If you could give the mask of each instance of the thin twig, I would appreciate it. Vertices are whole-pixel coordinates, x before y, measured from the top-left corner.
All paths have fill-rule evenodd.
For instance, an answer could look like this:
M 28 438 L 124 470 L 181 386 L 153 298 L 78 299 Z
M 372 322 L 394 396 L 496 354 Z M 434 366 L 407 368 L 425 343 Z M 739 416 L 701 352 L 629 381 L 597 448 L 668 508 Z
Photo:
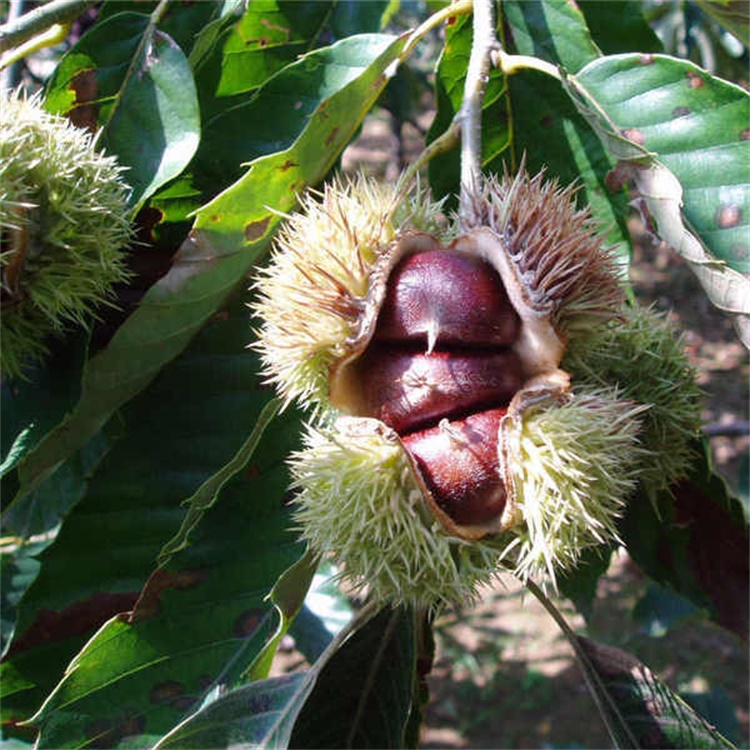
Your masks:
M 577 636 L 560 612 L 536 583 L 529 579 L 523 579 L 522 582 L 527 590 L 536 598 L 556 623 L 570 644 L 579 663 L 586 684 L 613 743 L 613 747 L 621 747 L 609 717 L 609 712 L 619 713 L 616 705 L 614 705 L 608 692 L 604 690 L 602 685 L 597 683 L 600 679 L 589 658 L 580 643 Z M 629 736 L 630 742 L 628 746 L 637 747 L 636 738 Z M 630 729 L 623 723 L 623 730 L 630 736 Z
M 97 0 L 51 0 L 51 1 L 15 19 L 11 20 L 0 26 L 0 53 L 18 45 L 42 33 L 55 24 L 66 24 L 72 22 L 86 10 L 94 5 Z
M 400 56 L 401 61 L 407 57 L 416 45 L 425 35 L 448 19 L 467 14 L 472 10 L 472 0 L 458 0 L 458 1 L 443 8 L 436 12 L 420 25 L 411 35 Z
M 500 47 L 495 34 L 495 23 L 494 0 L 474 0 L 472 49 L 467 70 L 463 99 L 459 115 L 459 120 L 461 127 L 461 189 L 459 205 L 459 217 L 463 220 L 469 219 L 472 211 L 471 197 L 482 184 L 481 138 L 482 106 L 490 71 L 491 53 Z

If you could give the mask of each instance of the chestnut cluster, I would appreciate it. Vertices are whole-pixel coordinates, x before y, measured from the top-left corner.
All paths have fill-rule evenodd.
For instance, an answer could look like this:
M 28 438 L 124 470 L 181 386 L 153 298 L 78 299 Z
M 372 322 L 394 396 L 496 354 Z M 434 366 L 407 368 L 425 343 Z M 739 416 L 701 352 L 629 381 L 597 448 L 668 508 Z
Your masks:
M 430 250 L 408 255 L 399 262 L 388 279 L 384 300 L 371 342 L 357 364 L 364 395 L 363 415 L 377 418 L 396 431 L 415 461 L 438 506 L 456 523 L 463 526 L 483 524 L 502 515 L 507 500 L 498 462 L 498 439 L 500 423 L 512 398 L 522 387 L 522 363 L 512 347 L 520 331 L 520 319 L 509 299 L 499 275 L 487 261 L 451 250 Z

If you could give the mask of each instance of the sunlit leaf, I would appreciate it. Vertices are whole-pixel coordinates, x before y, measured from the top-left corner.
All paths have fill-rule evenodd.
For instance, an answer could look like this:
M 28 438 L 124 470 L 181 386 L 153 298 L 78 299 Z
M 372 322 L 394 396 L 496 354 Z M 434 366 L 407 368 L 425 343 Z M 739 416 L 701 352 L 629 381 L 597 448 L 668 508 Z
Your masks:
M 690 62 L 661 55 L 628 54 L 596 59 L 567 81 L 567 88 L 575 103 L 601 138 L 610 155 L 622 162 L 620 169 L 622 178 L 633 178 L 645 202 L 652 230 L 665 240 L 687 260 L 714 304 L 733 315 L 741 336 L 750 346 L 750 280 L 743 274 L 748 271 L 750 218 L 747 208 L 750 203 L 750 95 L 740 87 L 712 77 Z
M 200 138 L 200 116 L 192 72 L 184 54 L 171 38 L 156 28 L 148 16 L 132 13 L 120 13 L 98 24 L 61 60 L 48 86 L 45 104 L 51 112 L 68 115 L 76 125 L 101 130 L 100 143 L 126 168 L 125 179 L 132 188 L 131 205 L 138 206 L 160 186 L 179 174 L 193 157 Z

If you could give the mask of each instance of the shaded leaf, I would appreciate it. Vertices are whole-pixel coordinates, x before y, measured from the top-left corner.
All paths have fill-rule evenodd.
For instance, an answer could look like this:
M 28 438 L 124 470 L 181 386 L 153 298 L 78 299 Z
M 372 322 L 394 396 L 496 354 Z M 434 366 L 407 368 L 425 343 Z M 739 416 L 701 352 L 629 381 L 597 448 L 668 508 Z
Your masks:
M 349 638 L 323 668 L 312 692 L 296 720 L 290 743 L 294 748 L 343 748 L 348 747 L 405 748 L 405 737 L 416 689 L 416 647 L 413 612 L 404 608 L 394 609 L 386 608 Z
M 555 0 L 542 0 L 538 2 L 511 1 L 503 4 L 503 12 L 506 20 L 510 27 L 515 47 L 522 54 L 533 55 L 553 64 L 562 65 L 567 71 L 576 72 L 590 61 L 600 56 L 601 52 L 593 41 L 582 12 L 577 4 Z
M 239 302 L 205 328 L 196 342 L 116 418 L 121 436 L 89 480 L 84 496 L 69 516 L 56 541 L 41 555 L 42 571 L 19 604 L 18 634 L 9 658 L 36 688 L 5 702 L 9 710 L 28 716 L 60 679 L 63 668 L 93 630 L 117 613 L 129 610 L 154 568 L 158 552 L 179 530 L 187 512 L 181 505 L 236 455 L 271 394 L 258 384 L 256 358 L 247 352 L 248 322 L 246 307 Z M 228 604 L 205 619 L 230 634 L 215 656 L 219 658 L 238 644 L 230 625 L 246 610 L 256 606 L 271 611 L 264 599 L 277 575 L 299 554 L 288 531 L 283 499 L 288 479 L 281 458 L 295 445 L 297 416 L 291 411 L 274 424 L 272 439 L 258 448 L 248 469 L 221 491 L 225 501 L 190 531 L 197 536 L 175 564 L 175 570 L 220 570 L 216 597 L 232 591 Z M 257 534 L 267 534 L 266 543 L 280 546 L 253 575 L 247 571 L 248 558 L 259 545 Z M 176 593 L 175 619 L 181 603 L 205 591 Z M 186 639 L 195 635 L 189 626 L 180 631 Z M 39 489 L 57 481 L 56 475 Z
M 681 699 L 655 677 L 651 671 L 634 657 L 619 649 L 601 644 L 584 637 L 576 636 L 578 651 L 584 669 L 597 694 L 619 747 L 636 748 L 732 748 L 730 743 Z
M 746 2 L 739 0 L 696 0 L 700 7 L 747 46 L 750 46 L 750 11 Z
M 607 572 L 612 554 L 612 548 L 591 547 L 583 551 L 577 565 L 571 570 L 564 571 L 557 578 L 558 591 L 565 597 L 570 599 L 588 622 L 592 613 L 593 603 L 596 597 L 597 585 L 600 577 Z
M 383 18 L 389 4 L 389 0 L 371 0 L 367 3 L 360 0 L 337 0 L 334 6 L 330 21 L 331 30 L 338 39 L 342 39 L 352 35 L 367 32 L 372 33 L 381 31 Z
M 155 748 L 194 748 L 198 749 L 236 746 L 255 747 L 287 747 L 283 739 L 269 742 L 266 738 L 273 737 L 290 706 L 308 684 L 309 676 L 304 673 L 296 673 L 251 683 L 232 691 L 209 704 L 170 733 L 157 744 Z
M 238 95 L 255 90 L 282 68 L 313 48 L 331 12 L 332 3 L 328 1 L 310 3 L 288 2 L 284 0 L 268 0 L 262 3 L 249 3 L 240 16 L 225 16 L 203 30 L 189 59 L 195 71 L 202 112 L 207 119 L 239 102 Z
M 171 270 L 150 289 L 138 308 L 118 330 L 108 347 L 89 360 L 84 376 L 83 397 L 64 424 L 50 434 L 19 466 L 20 496 L 24 495 L 103 425 L 115 409 L 142 390 L 163 365 L 179 354 L 209 317 L 241 282 L 266 249 L 281 212 L 293 209 L 299 191 L 322 180 L 387 82 L 386 70 L 398 56 L 407 39 L 383 35 L 355 38 L 303 58 L 317 81 L 328 67 L 349 69 L 349 55 L 355 55 L 357 61 L 349 75 L 334 74 L 339 88 L 325 87 L 310 99 L 302 115 L 282 101 L 286 118 L 297 118 L 301 133 L 288 149 L 253 161 L 243 179 L 198 212 L 194 229 L 176 254 Z M 297 68 L 290 74 L 299 86 L 306 85 Z M 273 112 L 267 111 L 264 116 L 273 118 Z
M 127 169 L 124 177 L 132 189 L 130 203 L 137 207 L 159 187 L 179 174 L 190 161 L 197 147 L 200 136 L 200 116 L 192 72 L 184 54 L 171 38 L 156 28 L 148 16 L 132 13 L 120 13 L 98 24 L 62 58 L 48 85 L 45 105 L 50 111 L 68 116 L 77 125 L 94 129 L 101 128 L 100 143 L 109 153 L 117 156 L 120 164 Z
M 644 52 L 663 52 L 663 46 L 659 38 L 644 17 L 644 4 L 638 0 L 588 0 L 578 6 L 584 17 L 594 42 L 604 55 L 610 55 L 633 51 Z
M 366 628 L 371 620 L 372 614 L 366 607 L 330 645 L 310 669 L 301 674 L 255 682 L 219 697 L 208 703 L 178 726 L 158 743 L 157 747 L 225 747 L 236 744 L 265 748 L 288 748 L 295 721 L 319 676 L 329 662 L 339 651 L 340 642 L 346 638 L 357 639 L 360 628 Z M 303 569 L 311 559 L 301 564 Z
M 643 492 L 631 499 L 621 526 L 623 539 L 631 556 L 648 575 L 659 583 L 669 587 L 698 607 L 706 609 L 715 621 L 744 638 L 748 636 L 748 593 L 750 589 L 749 536 L 743 506 L 740 500 L 732 496 L 723 479 L 712 471 L 706 452 L 697 448 L 691 475 L 671 487 L 669 492 L 659 496 L 657 509 Z
M 161 14 L 158 23 L 159 30 L 168 34 L 187 55 L 191 54 L 192 48 L 203 29 L 227 11 L 227 7 L 231 8 L 231 2 L 207 3 L 171 2 Z M 144 15 L 153 13 L 157 8 L 159 0 L 106 0 L 99 11 L 96 22 L 101 24 L 104 20 L 121 13 L 136 13 Z
M 87 348 L 86 336 L 67 336 L 64 346 L 57 344 L 44 364 L 27 372 L 27 376 L 22 380 L 5 380 L 2 384 L 0 431 L 0 475 L 4 475 L 16 465 L 64 416 L 80 397 L 80 379 Z M 14 495 L 4 491 L 5 500 Z
M 625 163 L 616 179 L 634 178 L 651 218 L 650 228 L 685 257 L 715 305 L 732 314 L 745 341 L 750 345 L 750 280 L 742 274 L 750 269 L 748 240 L 750 224 L 747 208 L 750 203 L 750 95 L 739 87 L 710 76 L 692 63 L 662 55 L 627 54 L 598 59 L 567 80 L 567 89 L 577 106 L 598 133 L 611 156 Z

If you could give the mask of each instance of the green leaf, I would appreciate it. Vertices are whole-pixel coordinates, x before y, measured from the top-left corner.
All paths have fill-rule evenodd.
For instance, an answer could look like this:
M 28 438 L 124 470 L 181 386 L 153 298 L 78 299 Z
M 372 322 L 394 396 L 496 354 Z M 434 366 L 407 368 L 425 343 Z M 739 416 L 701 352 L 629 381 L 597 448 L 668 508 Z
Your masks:
M 742 274 L 750 270 L 749 217 L 747 207 L 750 203 L 750 95 L 741 88 L 711 76 L 691 63 L 662 55 L 627 54 L 597 59 L 566 81 L 567 89 L 577 106 L 598 133 L 611 156 L 625 163 L 620 168 L 621 176 L 634 178 L 652 219 L 652 229 L 686 258 L 714 304 L 732 314 L 744 339 L 750 343 L 750 280 Z
M 604 55 L 610 55 L 633 51 L 646 52 L 663 52 L 663 45 L 644 17 L 644 4 L 637 0 L 588 0 L 578 6 L 584 17 L 594 42 Z
M 324 666 L 311 693 L 297 719 L 292 733 L 290 745 L 296 748 L 339 748 L 352 747 L 405 748 L 405 735 L 416 690 L 416 638 L 413 611 L 402 608 L 394 609 L 386 608 L 348 640 Z
M 594 691 L 607 719 L 607 723 L 619 747 L 636 748 L 731 748 L 731 744 L 722 735 L 668 688 L 644 665 L 634 657 L 619 649 L 601 644 L 581 636 L 576 637 L 578 655 L 590 686 Z
M 289 629 L 302 608 L 315 573 L 319 557 L 308 550 L 305 554 L 277 579 L 268 597 L 275 607 L 279 616 L 279 624 L 274 635 L 252 665 L 251 669 L 247 671 L 245 676 L 253 681 L 268 676 L 278 644 L 283 636 Z
M 388 0 L 370 0 L 366 3 L 359 0 L 337 0 L 334 6 L 330 21 L 330 26 L 333 33 L 339 40 L 352 35 L 367 32 L 371 33 L 381 31 L 383 18 L 389 4 Z
M 359 629 L 368 627 L 373 611 L 366 606 L 329 646 L 312 667 L 303 674 L 255 682 L 226 694 L 207 704 L 179 725 L 158 743 L 157 748 L 174 747 L 226 747 L 237 744 L 263 748 L 288 748 L 295 721 L 321 673 L 332 658 L 338 654 L 341 641 L 348 637 L 355 641 L 359 636 Z M 296 578 L 299 571 L 292 571 L 292 579 Z M 302 570 L 309 564 L 310 560 L 302 563 Z
M 203 29 L 223 14 L 227 5 L 231 7 L 231 3 L 200 3 L 170 2 L 159 18 L 158 26 L 161 31 L 169 35 L 187 56 L 191 54 L 192 48 Z M 158 4 L 157 0 L 107 0 L 102 6 L 97 17 L 98 24 L 113 16 L 124 13 L 152 14 L 157 8 Z
M 558 589 L 563 596 L 570 599 L 588 622 L 592 613 L 593 603 L 596 597 L 597 585 L 600 577 L 606 573 L 609 566 L 612 554 L 612 548 L 591 547 L 583 551 L 578 563 L 574 569 L 563 572 L 557 579 Z
M 621 526 L 621 533 L 629 553 L 645 573 L 659 583 L 670 588 L 700 608 L 707 610 L 711 617 L 724 627 L 744 638 L 748 631 L 748 592 L 750 588 L 750 567 L 747 554 L 750 542 L 743 504 L 731 494 L 724 480 L 712 471 L 707 453 L 698 446 L 691 475 L 671 487 L 669 492 L 658 496 L 656 507 L 644 493 L 637 494 L 631 500 Z
M 247 307 L 240 300 L 205 328 L 194 344 L 115 419 L 121 436 L 88 481 L 84 495 L 69 515 L 55 543 L 41 555 L 41 572 L 19 604 L 19 623 L 10 655 L 18 671 L 37 688 L 16 694 L 7 709 L 27 715 L 38 707 L 38 701 L 57 684 L 66 664 L 90 634 L 116 613 L 130 610 L 154 568 L 159 551 L 179 532 L 187 512 L 181 503 L 197 493 L 205 513 L 199 516 L 193 508 L 189 533 L 190 545 L 172 558 L 162 575 L 185 581 L 184 570 L 217 576 L 215 600 L 228 597 L 219 609 L 195 623 L 195 629 L 214 622 L 226 635 L 216 653 L 217 660 L 243 639 L 234 635 L 233 625 L 245 610 L 264 609 L 270 633 L 274 622 L 270 604 L 263 601 L 278 574 L 298 556 L 283 503 L 289 478 L 281 459 L 296 445 L 298 417 L 291 409 L 271 424 L 267 439 L 256 446 L 251 463 L 228 483 L 225 466 L 239 467 L 238 453 L 272 394 L 259 385 L 257 359 L 245 349 L 249 336 Z M 178 608 L 192 597 L 210 594 L 203 586 L 192 590 L 174 587 L 171 612 L 177 620 L 192 617 Z M 265 544 L 278 546 L 253 567 L 248 562 Z M 211 504 L 204 493 L 209 485 L 221 493 L 222 502 Z M 144 624 L 157 639 L 163 636 L 158 618 Z M 185 638 L 199 636 L 186 625 L 177 632 Z M 150 589 L 153 593 L 158 577 L 152 577 Z
M 581 10 L 576 4 L 559 0 L 544 0 L 533 2 L 512 0 L 503 3 L 503 12 L 506 20 L 510 27 L 515 48 L 522 54 L 533 55 L 556 65 L 561 65 L 568 71 L 575 72 L 592 60 L 600 56 L 601 52 L 593 41 Z
M 86 335 L 66 337 L 65 345 L 57 344 L 44 364 L 28 372 L 23 380 L 5 380 L 2 385 L 0 432 L 0 476 L 7 474 L 42 438 L 44 434 L 58 424 L 80 396 L 80 384 L 81 374 L 87 351 Z M 6 499 L 12 496 L 13 492 L 6 494 Z
M 158 30 L 148 16 L 132 13 L 121 13 L 99 24 L 62 58 L 48 86 L 45 106 L 52 112 L 68 115 L 76 125 L 102 129 L 100 144 L 126 168 L 125 178 L 132 189 L 130 203 L 137 207 L 159 187 L 178 175 L 191 160 L 200 139 L 200 116 L 192 72 L 184 54 L 169 36 Z
M 300 553 L 289 530 L 289 519 L 274 485 L 288 480 L 276 454 L 277 469 L 267 464 L 268 457 L 252 471 L 252 479 L 237 475 L 222 491 L 220 497 L 191 531 L 190 544 L 152 574 L 131 613 L 111 620 L 86 644 L 37 715 L 29 720 L 41 728 L 37 746 L 52 748 L 78 746 L 94 739 L 92 727 L 102 733 L 98 739 L 113 745 L 125 740 L 143 746 L 171 729 L 191 707 L 198 705 L 209 693 L 237 685 L 242 672 L 259 659 L 280 636 L 274 633 L 275 615 L 267 597 L 278 576 Z M 277 454 L 277 429 L 267 439 Z
M 320 181 L 326 175 L 387 82 L 386 70 L 398 57 L 407 39 L 384 35 L 370 35 L 353 38 L 305 57 L 301 62 L 310 74 L 306 76 L 296 67 L 289 75 L 302 89 L 316 81 L 318 85 L 303 110 L 295 110 L 288 98 L 275 100 L 276 111 L 269 107 L 264 116 L 273 120 L 276 115 L 297 121 L 300 132 L 293 144 L 280 143 L 286 149 L 255 160 L 240 181 L 198 212 L 193 230 L 175 256 L 171 269 L 150 289 L 135 312 L 120 327 L 108 347 L 89 360 L 84 376 L 82 398 L 65 423 L 53 432 L 19 466 L 21 498 L 58 467 L 61 461 L 97 431 L 118 407 L 143 389 L 163 366 L 183 350 L 193 336 L 237 286 L 266 251 L 281 211 L 293 210 L 299 191 Z M 329 87 L 327 72 L 336 83 Z
M 206 27 L 198 39 L 190 60 L 195 69 L 196 81 L 205 118 L 209 118 L 237 103 L 239 95 L 255 90 L 282 68 L 313 48 L 331 12 L 332 3 L 328 1 L 311 3 L 286 2 L 282 0 L 267 0 L 262 3 L 250 3 L 239 18 L 225 17 Z
M 633 618 L 650 637 L 663 637 L 675 623 L 681 622 L 684 618 L 696 615 L 699 611 L 697 607 L 687 600 L 668 589 L 650 582 L 645 593 L 637 602 L 632 613 Z
M 746 47 L 750 46 L 750 11 L 746 3 L 741 0 L 696 0 L 699 6 L 708 14 L 739 39 Z
M 295 673 L 252 683 L 232 691 L 206 706 L 198 713 L 190 717 L 157 744 L 155 748 L 212 748 L 236 746 L 269 747 L 286 747 L 286 741 L 269 741 L 265 738 L 274 737 L 278 724 L 308 683 L 309 676 L 304 673 Z
M 616 248 L 625 262 L 630 259 L 630 237 L 626 221 L 628 210 L 626 195 L 611 193 L 606 184 L 606 177 L 615 165 L 615 160 L 606 152 L 595 132 L 570 102 L 557 81 L 533 71 L 524 70 L 510 77 L 508 85 L 513 138 L 511 168 L 515 168 L 524 154 L 527 169 L 533 173 L 543 169 L 566 184 L 576 181 L 581 184 L 581 202 L 589 205 L 609 244 Z M 598 57 L 600 53 L 592 40 L 581 11 L 570 3 L 545 1 L 540 3 L 512 2 L 503 5 L 515 52 L 525 55 L 539 54 L 547 61 L 574 71 Z

